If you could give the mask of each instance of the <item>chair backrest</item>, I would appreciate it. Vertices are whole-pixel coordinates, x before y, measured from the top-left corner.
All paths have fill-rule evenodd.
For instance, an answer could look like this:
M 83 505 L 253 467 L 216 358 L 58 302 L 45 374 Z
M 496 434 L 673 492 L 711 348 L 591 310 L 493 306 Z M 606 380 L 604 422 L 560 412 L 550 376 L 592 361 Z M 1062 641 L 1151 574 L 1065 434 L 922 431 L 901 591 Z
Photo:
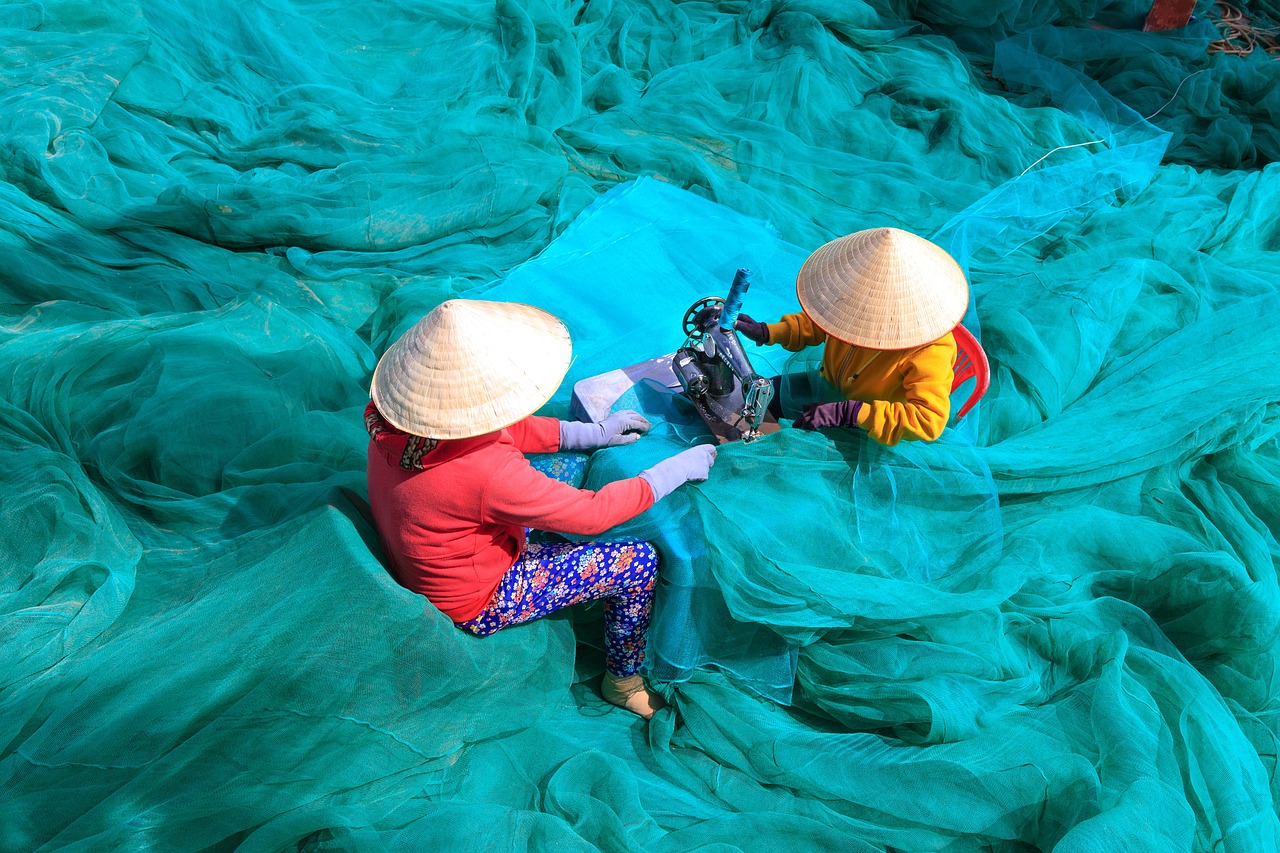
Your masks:
M 975 378 L 975 387 L 954 418 L 955 423 L 963 418 L 986 392 L 990 383 L 990 368 L 985 352 L 971 333 L 960 324 L 952 331 L 957 345 L 957 354 L 954 369 L 953 392 L 962 384 L 970 378 Z

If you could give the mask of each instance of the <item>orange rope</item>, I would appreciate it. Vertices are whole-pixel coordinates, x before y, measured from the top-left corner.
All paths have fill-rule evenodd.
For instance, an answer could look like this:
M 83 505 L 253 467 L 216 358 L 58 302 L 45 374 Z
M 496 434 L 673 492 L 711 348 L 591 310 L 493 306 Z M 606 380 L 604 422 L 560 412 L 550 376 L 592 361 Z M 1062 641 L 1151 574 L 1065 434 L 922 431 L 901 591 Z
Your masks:
M 1259 45 L 1268 54 L 1280 54 L 1280 32 L 1274 27 L 1258 26 L 1251 17 L 1224 0 L 1217 0 L 1216 5 L 1219 18 L 1217 25 L 1224 35 L 1223 39 L 1210 42 L 1206 51 L 1212 53 L 1217 52 L 1241 56 L 1249 55 Z

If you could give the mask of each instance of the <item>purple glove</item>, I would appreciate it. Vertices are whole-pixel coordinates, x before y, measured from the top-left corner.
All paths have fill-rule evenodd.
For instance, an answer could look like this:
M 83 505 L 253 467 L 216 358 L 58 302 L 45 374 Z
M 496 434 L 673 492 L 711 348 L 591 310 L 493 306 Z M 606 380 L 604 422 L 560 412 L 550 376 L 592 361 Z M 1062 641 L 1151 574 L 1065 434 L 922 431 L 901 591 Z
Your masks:
M 651 426 L 650 422 L 634 410 L 624 410 L 608 416 L 603 421 L 596 423 L 560 421 L 560 451 L 577 451 L 629 444 L 639 440 L 641 435 L 649 430 Z
M 863 403 L 857 400 L 805 405 L 801 416 L 794 420 L 793 425 L 799 428 L 811 430 L 838 427 L 847 427 L 856 428 L 858 424 L 858 416 Z
M 669 494 L 685 482 L 706 480 L 709 474 L 710 469 L 715 460 L 717 451 L 715 446 L 703 444 L 687 449 L 659 462 L 639 475 L 647 481 L 653 490 L 655 503 Z
M 735 323 L 735 330 L 759 346 L 769 343 L 769 332 L 767 324 L 753 320 L 749 315 L 740 312 Z

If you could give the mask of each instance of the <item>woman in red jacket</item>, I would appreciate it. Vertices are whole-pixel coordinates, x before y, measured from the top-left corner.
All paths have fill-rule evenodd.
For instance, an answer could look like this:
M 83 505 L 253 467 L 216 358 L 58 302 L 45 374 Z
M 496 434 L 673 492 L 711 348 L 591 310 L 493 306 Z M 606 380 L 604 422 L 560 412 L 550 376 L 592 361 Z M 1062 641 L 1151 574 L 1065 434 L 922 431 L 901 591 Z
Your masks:
M 714 447 L 702 444 L 675 455 L 632 478 L 608 484 L 598 491 L 580 490 L 540 474 L 523 454 L 592 449 L 637 441 L 650 424 L 636 412 L 619 412 L 598 423 L 565 422 L 530 414 L 551 398 L 569 368 L 571 348 L 568 332 L 556 317 L 528 305 L 451 299 L 431 312 L 385 352 L 375 372 L 365 421 L 371 436 L 368 457 L 369 499 L 378 528 L 399 583 L 423 595 L 464 630 L 484 636 L 578 602 L 605 599 L 606 671 L 602 692 L 606 700 L 647 718 L 664 703 L 640 678 L 658 559 L 652 545 L 639 541 L 530 544 L 525 533 L 531 528 L 567 534 L 596 535 L 637 515 L 686 481 L 706 479 L 715 457 Z

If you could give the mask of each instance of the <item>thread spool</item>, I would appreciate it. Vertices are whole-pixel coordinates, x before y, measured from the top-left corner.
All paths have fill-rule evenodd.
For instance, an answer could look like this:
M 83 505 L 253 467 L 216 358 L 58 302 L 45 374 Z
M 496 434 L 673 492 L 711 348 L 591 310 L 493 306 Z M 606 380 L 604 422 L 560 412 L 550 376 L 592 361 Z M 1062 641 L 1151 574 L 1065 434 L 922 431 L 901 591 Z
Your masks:
M 739 268 L 736 273 L 721 313 L 719 327 L 726 332 L 733 330 L 742 306 L 743 299 L 750 286 L 751 278 L 751 271 L 746 268 Z

